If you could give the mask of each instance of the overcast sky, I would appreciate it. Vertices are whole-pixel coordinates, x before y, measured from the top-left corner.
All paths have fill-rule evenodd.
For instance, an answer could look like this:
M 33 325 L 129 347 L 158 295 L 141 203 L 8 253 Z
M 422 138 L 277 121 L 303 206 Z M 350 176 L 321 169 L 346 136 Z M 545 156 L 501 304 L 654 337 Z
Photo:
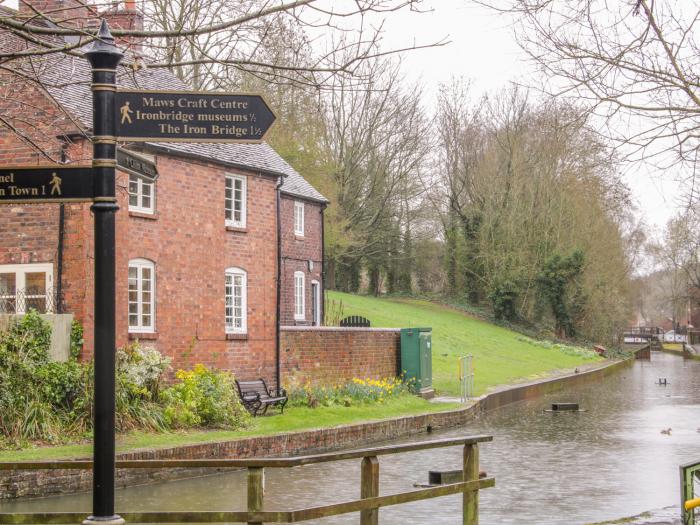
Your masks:
M 444 47 L 415 51 L 405 54 L 403 58 L 404 71 L 411 80 L 420 80 L 424 86 L 427 106 L 431 107 L 439 84 L 460 76 L 471 80 L 474 94 L 499 90 L 513 81 L 529 85 L 537 84 L 536 72 L 517 45 L 513 32 L 512 21 L 506 16 L 494 13 L 467 0 L 425 0 L 424 7 L 433 10 L 428 13 L 412 13 L 406 9 L 388 16 L 385 24 L 384 49 L 410 46 L 414 42 L 422 44 L 440 41 L 445 37 L 452 42 Z M 662 173 L 645 166 L 631 166 L 625 169 L 624 179 L 632 190 L 640 213 L 652 229 L 660 229 L 677 210 L 682 201 L 677 195 L 679 186 L 672 173 Z M 17 8 L 17 0 L 6 0 L 1 3 Z

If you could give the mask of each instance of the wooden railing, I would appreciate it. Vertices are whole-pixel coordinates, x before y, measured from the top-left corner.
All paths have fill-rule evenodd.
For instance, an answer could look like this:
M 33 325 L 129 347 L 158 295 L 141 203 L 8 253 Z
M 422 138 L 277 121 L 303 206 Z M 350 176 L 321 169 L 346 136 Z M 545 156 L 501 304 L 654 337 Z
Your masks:
M 294 523 L 360 511 L 360 525 L 377 525 L 379 521 L 379 508 L 460 493 L 463 497 L 462 512 L 464 525 L 478 525 L 478 490 L 495 486 L 494 478 L 479 479 L 479 443 L 491 441 L 492 436 L 473 436 L 468 437 L 442 439 L 398 445 L 286 458 L 225 459 L 199 460 L 121 460 L 116 462 L 117 468 L 238 468 L 248 469 L 247 484 L 247 511 L 120 512 L 121 517 L 130 523 L 244 523 L 255 525 L 266 523 Z M 361 459 L 360 499 L 351 501 L 288 511 L 263 510 L 264 496 L 264 468 L 285 468 L 352 459 Z M 463 480 L 460 482 L 383 496 L 379 495 L 379 456 L 429 449 L 448 447 L 463 445 Z M 86 517 L 84 513 L 64 512 L 50 513 L 0 513 L 0 525 L 50 524 L 63 525 L 81 523 Z M 0 463 L 0 471 L 72 469 L 92 469 L 92 461 L 52 461 L 46 462 L 14 462 Z

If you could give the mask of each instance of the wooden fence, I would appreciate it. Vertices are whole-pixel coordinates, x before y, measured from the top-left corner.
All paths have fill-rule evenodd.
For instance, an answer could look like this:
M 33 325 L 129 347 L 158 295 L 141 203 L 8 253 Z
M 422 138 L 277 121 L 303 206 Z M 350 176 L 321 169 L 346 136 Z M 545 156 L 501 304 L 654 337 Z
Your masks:
M 494 478 L 479 479 L 479 443 L 492 441 L 492 436 L 470 436 L 356 450 L 285 458 L 221 459 L 205 460 L 122 460 L 116 462 L 117 468 L 244 468 L 248 469 L 247 484 L 247 511 L 121 512 L 120 516 L 130 523 L 246 523 L 250 525 L 261 525 L 265 523 L 294 523 L 360 511 L 360 525 L 377 525 L 379 521 L 379 508 L 455 494 L 463 493 L 462 525 L 478 525 L 478 490 L 495 486 Z M 294 510 L 264 510 L 264 468 L 285 468 L 352 459 L 361 459 L 360 499 L 351 501 Z M 463 445 L 462 481 L 454 483 L 383 496 L 379 495 L 379 456 L 459 445 Z M 80 523 L 87 517 L 82 513 L 65 512 L 48 513 L 0 513 L 0 525 L 16 525 L 39 524 L 64 525 Z M 92 469 L 92 461 L 51 461 L 47 462 L 12 462 L 0 463 L 0 470 L 29 470 Z

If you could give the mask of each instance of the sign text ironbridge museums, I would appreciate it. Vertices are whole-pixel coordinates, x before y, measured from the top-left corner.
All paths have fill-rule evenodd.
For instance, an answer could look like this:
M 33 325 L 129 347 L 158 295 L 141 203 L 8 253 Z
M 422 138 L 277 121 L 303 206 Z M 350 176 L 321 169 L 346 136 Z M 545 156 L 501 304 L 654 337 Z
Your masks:
M 127 141 L 212 142 L 259 142 L 275 120 L 275 116 L 261 96 L 257 95 L 228 94 L 168 91 L 135 91 L 119 89 L 116 94 L 117 126 L 117 134 L 119 138 Z

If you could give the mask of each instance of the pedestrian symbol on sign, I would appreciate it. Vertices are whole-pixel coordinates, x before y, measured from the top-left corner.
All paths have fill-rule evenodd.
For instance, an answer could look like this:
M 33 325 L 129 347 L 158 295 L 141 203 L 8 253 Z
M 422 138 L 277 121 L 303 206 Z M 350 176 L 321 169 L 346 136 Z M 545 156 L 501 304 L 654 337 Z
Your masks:
M 124 105 L 120 107 L 121 117 L 121 122 L 119 123 L 123 124 L 128 121 L 129 124 L 132 124 L 132 121 L 130 115 L 134 111 L 130 109 L 130 102 L 126 101 Z
M 57 176 L 56 172 L 52 172 L 52 178 L 50 182 L 50 183 L 52 187 L 51 191 L 51 195 L 55 194 L 60 196 L 61 194 L 61 186 L 62 180 L 61 178 Z

